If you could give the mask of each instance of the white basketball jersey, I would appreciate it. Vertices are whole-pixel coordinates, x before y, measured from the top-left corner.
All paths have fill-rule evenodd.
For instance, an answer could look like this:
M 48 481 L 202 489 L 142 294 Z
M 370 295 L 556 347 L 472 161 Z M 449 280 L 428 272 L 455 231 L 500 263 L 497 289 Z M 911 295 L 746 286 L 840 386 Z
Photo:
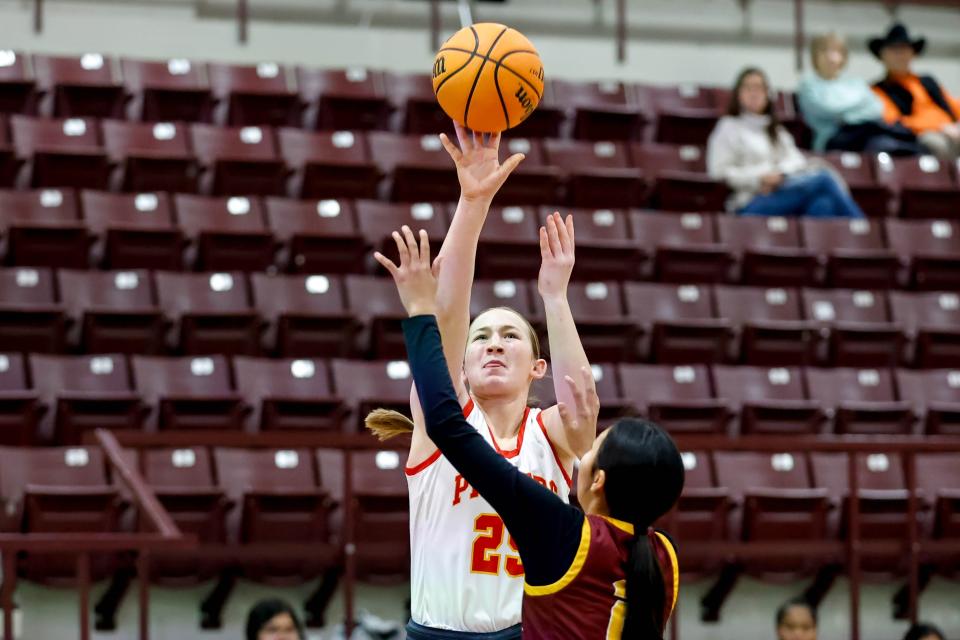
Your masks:
M 481 633 L 501 630 L 520 623 L 523 586 L 523 569 L 513 542 L 493 508 L 469 486 L 452 465 L 438 451 L 418 466 L 406 469 L 409 491 L 411 543 L 411 611 L 414 622 L 433 628 Z M 499 448 L 482 412 L 471 399 L 463 409 L 467 420 L 504 458 L 567 501 L 571 482 L 544 427 L 539 409 L 528 408 L 523 416 L 515 450 L 505 452 Z

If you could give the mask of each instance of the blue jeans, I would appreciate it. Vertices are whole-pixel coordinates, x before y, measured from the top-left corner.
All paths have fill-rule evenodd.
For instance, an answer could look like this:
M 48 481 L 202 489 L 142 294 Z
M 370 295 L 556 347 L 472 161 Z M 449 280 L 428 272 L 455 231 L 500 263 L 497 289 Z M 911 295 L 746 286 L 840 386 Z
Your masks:
M 788 216 L 805 216 L 821 218 L 861 218 L 865 215 L 856 203 L 829 171 L 823 170 L 818 172 L 797 176 L 787 177 L 779 188 L 768 194 L 756 196 L 737 213 L 743 215 Z

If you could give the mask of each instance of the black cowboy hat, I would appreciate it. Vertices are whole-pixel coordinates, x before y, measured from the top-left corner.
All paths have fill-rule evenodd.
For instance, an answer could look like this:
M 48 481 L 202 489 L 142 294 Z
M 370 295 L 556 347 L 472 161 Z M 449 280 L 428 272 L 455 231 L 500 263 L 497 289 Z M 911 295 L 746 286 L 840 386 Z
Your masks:
M 910 45 L 916 54 L 921 54 L 926 45 L 926 39 L 921 37 L 915 40 L 911 39 L 907 29 L 902 23 L 894 23 L 884 37 L 870 39 L 868 45 L 870 50 L 876 58 L 880 58 L 882 49 L 888 46 L 905 43 Z

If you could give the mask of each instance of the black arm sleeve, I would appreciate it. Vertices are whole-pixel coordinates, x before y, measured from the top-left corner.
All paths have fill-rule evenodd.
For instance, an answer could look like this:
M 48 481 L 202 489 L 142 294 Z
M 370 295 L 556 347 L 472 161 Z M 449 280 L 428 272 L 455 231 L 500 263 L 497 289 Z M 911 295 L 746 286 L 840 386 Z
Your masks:
M 441 338 L 435 316 L 416 316 L 402 322 L 410 365 L 425 418 L 428 435 L 446 458 L 497 512 L 515 541 L 525 569 L 526 581 L 533 586 L 550 584 L 560 579 L 572 563 L 580 543 L 584 514 L 520 471 L 498 454 L 465 419 L 455 393 L 442 350 Z

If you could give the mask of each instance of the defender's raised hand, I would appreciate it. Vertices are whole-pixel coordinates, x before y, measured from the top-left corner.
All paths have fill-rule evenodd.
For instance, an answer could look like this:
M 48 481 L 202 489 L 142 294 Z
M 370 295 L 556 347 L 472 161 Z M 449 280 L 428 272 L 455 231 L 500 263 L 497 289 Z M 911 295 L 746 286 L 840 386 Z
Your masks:
M 518 166 L 525 156 L 521 154 L 514 154 L 501 165 L 499 161 L 499 146 L 501 138 L 500 134 L 482 134 L 465 130 L 459 123 L 454 122 L 459 143 L 459 147 L 452 142 L 446 134 L 440 134 L 441 141 L 456 165 L 462 196 L 466 200 L 489 204 L 512 171 Z
M 540 228 L 540 244 L 542 261 L 538 281 L 538 291 L 542 297 L 561 296 L 565 297 L 567 288 L 575 261 L 575 248 L 573 216 L 569 214 L 564 221 L 559 213 L 555 212 L 548 217 L 545 225 Z
M 425 230 L 419 231 L 419 243 L 408 226 L 403 225 L 400 232 L 394 231 L 392 236 L 397 245 L 400 258 L 400 266 L 379 252 L 375 252 L 374 257 L 391 275 L 395 281 L 402 303 L 409 316 L 424 315 L 436 315 L 437 280 L 441 264 L 441 258 L 437 258 L 431 266 L 429 240 Z
M 581 382 L 577 383 L 570 375 L 563 377 L 573 399 L 573 407 L 569 407 L 563 402 L 558 403 L 558 409 L 565 428 L 574 432 L 588 431 L 592 440 L 596 431 L 600 405 L 590 367 L 582 367 L 580 371 Z

